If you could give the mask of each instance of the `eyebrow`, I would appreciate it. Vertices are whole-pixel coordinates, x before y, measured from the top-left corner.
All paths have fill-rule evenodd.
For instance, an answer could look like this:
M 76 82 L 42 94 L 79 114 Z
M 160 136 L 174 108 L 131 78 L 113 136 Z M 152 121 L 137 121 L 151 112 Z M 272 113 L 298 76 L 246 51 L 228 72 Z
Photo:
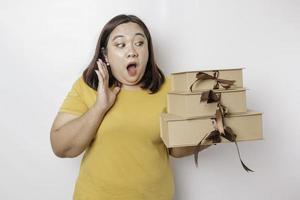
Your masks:
M 112 41 L 113 41 L 118 38 L 121 37 L 125 37 L 122 35 L 117 35 L 113 37 Z M 135 36 L 138 35 L 143 36 L 141 37 L 145 38 L 144 34 L 140 33 L 136 33 Z

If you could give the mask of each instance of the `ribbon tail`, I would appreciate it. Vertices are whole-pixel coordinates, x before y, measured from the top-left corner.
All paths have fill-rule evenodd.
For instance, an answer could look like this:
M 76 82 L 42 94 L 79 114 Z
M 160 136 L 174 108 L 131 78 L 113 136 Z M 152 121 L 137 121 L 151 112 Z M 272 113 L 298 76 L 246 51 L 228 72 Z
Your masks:
M 240 154 L 238 146 L 236 140 L 235 142 L 237 149 L 240 161 L 243 167 L 247 172 L 252 171 L 250 172 L 254 172 L 254 171 L 247 167 L 243 162 L 240 156 Z
M 190 88 L 189 88 L 191 92 L 193 92 L 192 89 L 193 85 L 198 81 L 200 80 L 198 79 L 196 79 L 190 86 Z
M 201 140 L 197 145 L 194 152 L 194 159 L 196 167 L 198 167 L 198 156 L 202 142 L 205 138 L 206 140 L 206 137 L 211 133 L 207 133 L 204 137 L 202 140 L 201 138 Z

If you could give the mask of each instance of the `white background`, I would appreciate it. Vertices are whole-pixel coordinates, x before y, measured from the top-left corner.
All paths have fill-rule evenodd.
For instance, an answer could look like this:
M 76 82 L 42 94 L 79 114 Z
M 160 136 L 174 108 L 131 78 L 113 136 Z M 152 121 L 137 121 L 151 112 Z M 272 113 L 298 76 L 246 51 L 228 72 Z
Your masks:
M 256 173 L 248 173 L 243 170 L 239 162 L 235 145 L 231 144 L 221 144 L 209 148 L 199 154 L 199 168 L 195 167 L 192 156 L 171 160 L 176 183 L 175 200 L 241 200 L 280 200 L 284 199 L 293 200 L 300 199 L 300 151 L 299 138 L 300 90 L 299 84 L 300 46 L 300 2 L 295 0 L 256 0 L 248 1 L 238 0 L 182 1 L 166 0 L 136 1 L 64 0 L 0 0 L 0 65 L 1 69 L 0 88 L 1 101 L 0 108 L 1 117 L 0 128 L 0 200 L 64 200 L 71 199 L 76 178 L 78 173 L 81 156 L 73 159 L 60 159 L 53 154 L 50 143 L 50 129 L 54 118 L 62 101 L 75 79 L 81 74 L 92 58 L 98 37 L 103 26 L 110 18 L 121 13 L 137 15 L 146 23 L 153 37 L 156 58 L 159 65 L 167 75 L 171 72 L 215 68 L 244 67 L 244 84 L 249 90 L 247 94 L 248 108 L 263 112 L 264 140 L 260 141 L 239 143 L 241 154 L 244 161 Z

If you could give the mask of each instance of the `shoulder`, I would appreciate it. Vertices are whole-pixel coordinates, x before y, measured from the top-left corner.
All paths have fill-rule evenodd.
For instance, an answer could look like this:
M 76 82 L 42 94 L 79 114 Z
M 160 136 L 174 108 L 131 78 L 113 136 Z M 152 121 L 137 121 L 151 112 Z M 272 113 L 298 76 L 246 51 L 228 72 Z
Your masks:
M 86 84 L 82 75 L 80 76 L 74 81 L 73 86 L 75 89 L 83 91 L 81 90 L 88 90 L 90 88 L 87 84 L 87 82 Z
M 82 75 L 81 75 L 75 79 L 72 84 L 72 87 L 70 93 L 71 91 L 71 94 L 75 95 L 75 94 L 80 96 L 84 96 L 84 94 L 86 94 L 90 89 L 90 87 L 86 84 Z
M 77 84 L 79 86 L 84 86 L 85 84 L 84 80 L 82 75 L 80 76 L 76 79 L 75 84 Z

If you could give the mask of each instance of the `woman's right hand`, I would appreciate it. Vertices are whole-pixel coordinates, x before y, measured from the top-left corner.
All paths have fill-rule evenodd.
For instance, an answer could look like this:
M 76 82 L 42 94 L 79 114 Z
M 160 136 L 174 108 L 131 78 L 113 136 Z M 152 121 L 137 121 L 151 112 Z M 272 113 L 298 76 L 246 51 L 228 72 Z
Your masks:
M 95 70 L 96 73 L 98 77 L 99 82 L 98 83 L 97 93 L 97 97 L 95 105 L 96 106 L 101 109 L 105 111 L 105 112 L 109 110 L 113 105 L 116 99 L 116 97 L 120 90 L 120 87 L 109 88 L 109 75 L 106 64 L 100 59 L 99 58 L 97 62 L 98 68 L 98 70 Z

